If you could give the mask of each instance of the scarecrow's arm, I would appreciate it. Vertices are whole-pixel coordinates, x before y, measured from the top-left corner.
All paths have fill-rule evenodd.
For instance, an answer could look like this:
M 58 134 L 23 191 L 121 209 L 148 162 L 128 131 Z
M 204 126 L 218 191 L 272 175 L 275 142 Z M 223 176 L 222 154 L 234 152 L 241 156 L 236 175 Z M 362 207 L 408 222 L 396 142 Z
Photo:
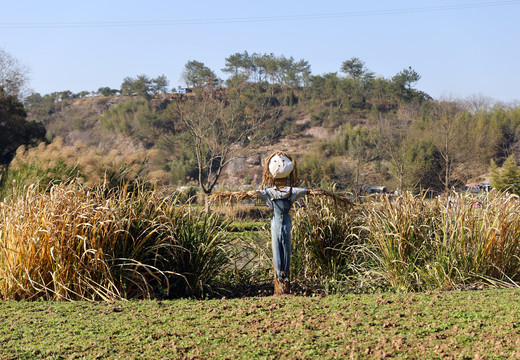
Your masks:
M 329 198 L 333 200 L 336 206 L 347 209 L 352 207 L 353 205 L 352 201 L 347 197 L 344 195 L 336 193 L 321 189 L 307 189 L 306 195 L 310 197 L 324 197 Z
M 236 201 L 240 201 L 248 199 L 255 200 L 258 198 L 256 189 L 251 191 L 226 192 L 221 191 L 212 193 L 209 197 L 209 201 L 213 203 L 230 203 Z

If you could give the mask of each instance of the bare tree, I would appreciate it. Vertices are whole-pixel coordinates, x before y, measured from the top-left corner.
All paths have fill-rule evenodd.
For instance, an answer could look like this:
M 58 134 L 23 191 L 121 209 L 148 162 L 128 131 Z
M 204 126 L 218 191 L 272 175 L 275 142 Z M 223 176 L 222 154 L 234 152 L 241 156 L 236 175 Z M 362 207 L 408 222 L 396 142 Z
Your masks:
M 481 111 L 487 111 L 491 110 L 495 102 L 492 98 L 485 96 L 481 94 L 476 94 L 469 96 L 463 101 L 468 109 L 471 113 L 477 113 Z
M 246 88 L 242 86 L 222 89 L 210 85 L 197 88 L 193 96 L 188 97 L 185 101 L 176 105 L 176 117 L 185 129 L 187 136 L 187 141 L 184 145 L 189 147 L 196 159 L 198 170 L 198 182 L 204 193 L 210 194 L 217 183 L 223 169 L 228 163 L 242 154 L 251 143 L 253 133 L 265 124 L 267 120 L 273 116 L 268 105 L 268 100 L 260 98 L 253 101 L 246 94 Z
M 0 92 L 4 95 L 17 97 L 18 99 L 22 99 L 27 93 L 27 87 L 28 79 L 27 75 L 29 71 L 27 67 L 22 64 L 8 53 L 2 49 L 0 49 Z
M 443 162 L 443 170 L 440 179 L 446 191 L 449 190 L 452 183 L 453 172 L 457 164 L 460 163 L 464 155 L 464 148 L 472 149 L 467 144 L 467 136 L 469 127 L 467 113 L 461 103 L 454 101 L 440 101 L 438 102 L 432 102 L 432 106 L 430 110 L 430 130 L 436 147 L 441 155 Z
M 401 106 L 395 115 L 385 115 L 379 114 L 378 123 L 380 134 L 380 149 L 384 158 L 386 158 L 390 164 L 390 171 L 397 181 L 400 191 L 404 190 L 405 184 L 405 178 L 407 162 L 407 145 L 410 141 L 412 123 L 418 116 L 421 110 L 420 105 L 416 103 L 410 103 Z
M 376 158 L 377 154 L 374 150 L 376 149 L 378 140 L 376 136 L 376 133 L 360 126 L 357 126 L 353 128 L 348 140 L 348 153 L 355 163 L 355 184 L 360 186 L 361 171 L 364 166 Z

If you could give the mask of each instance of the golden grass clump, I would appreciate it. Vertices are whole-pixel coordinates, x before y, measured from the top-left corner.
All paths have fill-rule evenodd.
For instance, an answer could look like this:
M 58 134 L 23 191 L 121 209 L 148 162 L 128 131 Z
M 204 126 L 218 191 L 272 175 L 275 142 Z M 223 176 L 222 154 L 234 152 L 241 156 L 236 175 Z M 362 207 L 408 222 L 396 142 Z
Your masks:
M 35 186 L 26 189 L 26 194 L 8 203 L 0 203 L 0 295 L 1 299 L 31 299 L 39 297 L 62 300 L 67 299 L 89 299 L 94 298 L 115 299 L 121 296 L 107 266 L 106 254 L 123 234 L 123 229 L 117 220 L 110 200 L 101 198 L 99 193 L 84 191 L 76 184 L 52 186 L 48 192 L 39 192 Z
M 351 278 L 355 269 L 360 268 L 362 260 L 359 254 L 362 230 L 359 215 L 356 210 L 352 208 L 350 202 L 341 205 L 342 197 L 338 196 L 340 200 L 336 200 L 327 192 L 319 188 L 310 192 L 310 196 L 301 202 L 305 206 L 297 207 L 293 217 L 291 273 L 303 280 L 313 283 L 323 285 L 330 291 L 336 291 L 343 290 L 351 285 Z
M 447 290 L 462 287 L 475 282 L 480 282 L 495 286 L 499 284 L 514 286 L 520 279 L 520 205 L 518 196 L 505 193 L 494 193 L 480 196 L 453 194 L 445 199 L 429 200 L 423 197 L 407 194 L 392 200 L 389 196 L 376 206 L 366 206 L 364 216 L 370 235 L 371 253 L 375 259 L 381 275 L 388 281 L 392 288 L 407 291 L 437 289 Z
M 225 232 L 221 230 L 222 221 L 216 216 L 209 215 L 195 207 L 178 205 L 175 197 L 166 196 L 162 190 L 151 188 L 149 184 L 131 184 L 118 189 L 101 186 L 91 188 L 72 182 L 52 185 L 44 191 L 39 191 L 37 186 L 26 187 L 23 195 L 9 198 L 0 204 L 0 299 L 110 300 L 128 298 L 150 298 L 158 296 L 199 296 L 209 289 L 214 278 L 228 262 L 228 256 L 224 253 Z

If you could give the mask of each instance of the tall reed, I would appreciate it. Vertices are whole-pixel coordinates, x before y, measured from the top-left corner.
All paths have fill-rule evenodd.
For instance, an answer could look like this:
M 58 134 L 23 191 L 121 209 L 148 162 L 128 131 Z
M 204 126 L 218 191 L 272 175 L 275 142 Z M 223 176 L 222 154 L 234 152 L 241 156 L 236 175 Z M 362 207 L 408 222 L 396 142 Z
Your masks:
M 494 193 L 476 200 L 473 196 L 453 196 L 449 202 L 441 203 L 442 210 L 437 218 L 438 222 L 434 244 L 437 255 L 438 263 L 448 264 L 448 258 L 451 269 L 448 273 L 455 273 L 460 276 L 455 277 L 459 282 L 479 278 L 491 281 L 496 280 L 510 282 L 519 280 L 518 271 L 520 263 L 520 214 L 518 196 L 505 193 Z
M 432 231 L 432 223 L 435 218 L 435 214 L 424 198 L 415 197 L 410 194 L 406 194 L 393 202 L 386 196 L 381 203 L 375 203 L 366 207 L 364 216 L 370 235 L 370 252 L 376 259 L 382 275 L 393 288 L 406 291 L 420 286 L 420 278 L 416 270 L 427 261 L 429 255 L 428 246 Z
M 0 244 L 0 294 L 3 299 L 31 299 L 38 297 L 57 299 L 89 298 L 120 298 L 121 294 L 113 277 L 107 262 L 107 255 L 112 244 L 117 242 L 122 236 L 123 232 L 118 223 L 110 204 L 74 186 L 61 185 L 52 187 L 46 192 L 40 193 L 36 187 L 29 187 L 23 196 L 0 204 L 1 211 Z
M 219 215 L 206 213 L 201 207 L 179 204 L 177 199 L 149 186 L 136 184 L 116 188 L 83 186 L 72 181 L 40 191 L 37 186 L 30 186 L 18 197 L 9 197 L 0 203 L 0 299 L 105 299 L 202 296 L 215 290 L 216 282 L 245 284 L 269 279 L 272 265 L 268 227 L 250 233 L 232 232 L 232 226 Z M 397 198 L 387 197 L 342 213 L 327 199 L 307 199 L 293 210 L 291 278 L 331 292 L 379 289 L 382 283 L 398 291 L 414 291 L 432 289 L 456 289 L 477 283 L 495 286 L 516 285 L 520 280 L 520 202 L 518 196 L 505 193 L 492 193 L 478 198 L 468 195 L 454 194 L 447 199 L 433 199 L 405 194 Z
M 365 260 L 364 254 L 360 250 L 361 240 L 363 236 L 359 215 L 355 210 L 347 213 L 338 210 L 330 199 L 321 198 L 306 199 L 303 206 L 296 209 L 293 222 L 291 272 L 295 278 L 324 286 L 333 291 L 330 287 L 340 288 L 339 282 L 344 282 L 358 272 L 361 265 Z
M 0 297 L 4 299 L 29 299 L 40 298 L 64 300 L 79 299 L 113 299 L 141 297 L 200 295 L 208 288 L 219 270 L 227 260 L 223 245 L 224 239 L 220 230 L 220 221 L 196 208 L 178 206 L 175 201 L 156 190 L 141 186 L 124 187 L 120 189 L 109 189 L 105 187 L 87 188 L 75 183 L 51 186 L 47 191 L 39 192 L 36 187 L 28 187 L 22 197 L 8 199 L 0 204 Z
M 394 200 L 388 197 L 380 204 L 365 207 L 365 218 L 370 237 L 368 248 L 376 260 L 380 272 L 392 287 L 397 290 L 452 289 L 483 281 L 492 284 L 515 284 L 520 278 L 518 270 L 520 263 L 520 216 L 518 196 L 499 193 L 476 198 L 472 195 L 453 194 L 448 198 L 431 200 L 421 197 L 406 194 Z

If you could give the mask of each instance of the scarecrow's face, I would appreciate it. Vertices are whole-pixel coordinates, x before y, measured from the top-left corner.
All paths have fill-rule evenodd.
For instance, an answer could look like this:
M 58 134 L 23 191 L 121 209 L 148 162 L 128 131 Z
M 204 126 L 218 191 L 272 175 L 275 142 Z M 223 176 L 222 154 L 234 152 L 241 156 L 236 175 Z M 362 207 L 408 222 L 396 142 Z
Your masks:
M 293 170 L 294 166 L 293 162 L 287 157 L 283 155 L 282 156 L 278 155 L 274 155 L 269 162 L 269 171 L 271 175 L 272 175 L 274 179 L 284 178 L 288 177 Z

